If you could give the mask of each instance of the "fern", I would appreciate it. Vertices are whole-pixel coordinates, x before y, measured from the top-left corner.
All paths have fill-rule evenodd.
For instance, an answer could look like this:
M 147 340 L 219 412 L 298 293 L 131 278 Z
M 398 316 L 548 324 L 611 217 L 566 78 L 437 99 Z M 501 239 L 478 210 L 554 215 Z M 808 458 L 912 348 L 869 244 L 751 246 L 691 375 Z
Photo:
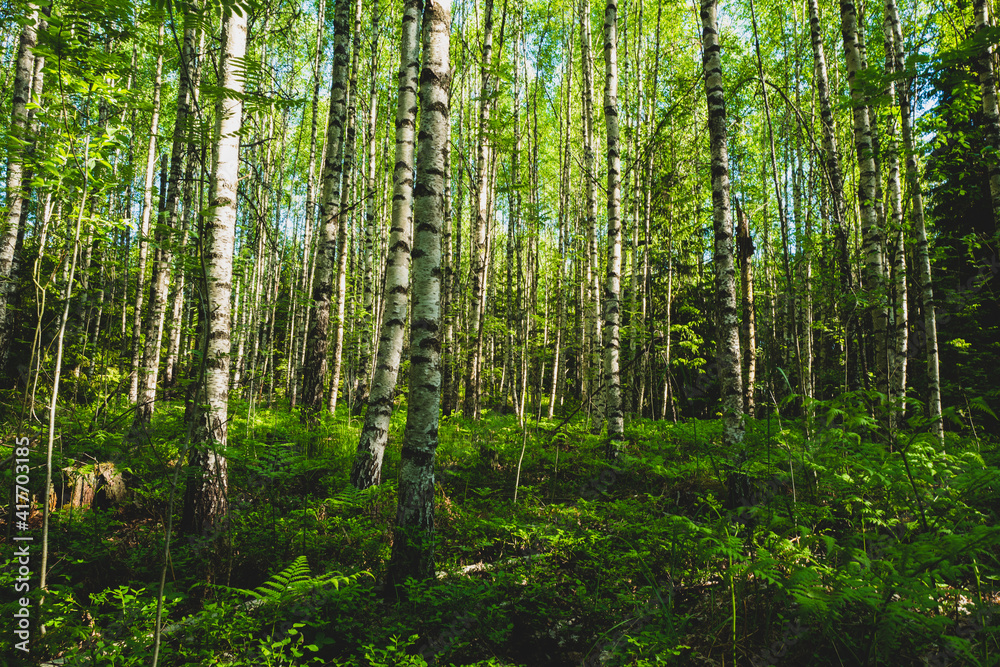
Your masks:
M 231 588 L 233 592 L 252 597 L 257 603 L 250 602 L 250 606 L 254 607 L 270 604 L 283 604 L 294 598 L 300 597 L 317 589 L 324 589 L 331 585 L 338 591 L 341 585 L 347 586 L 355 583 L 363 575 L 372 576 L 367 572 L 360 572 L 350 575 L 344 575 L 338 572 L 334 572 L 313 576 L 305 556 L 298 556 L 287 568 L 273 575 L 270 579 L 254 589 Z

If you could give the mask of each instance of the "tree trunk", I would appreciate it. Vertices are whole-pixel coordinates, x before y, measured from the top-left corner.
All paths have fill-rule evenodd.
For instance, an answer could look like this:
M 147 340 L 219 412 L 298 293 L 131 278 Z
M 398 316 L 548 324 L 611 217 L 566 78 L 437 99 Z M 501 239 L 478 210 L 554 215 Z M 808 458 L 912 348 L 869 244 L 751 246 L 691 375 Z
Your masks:
M 372 33 L 370 68 L 370 85 L 367 130 L 367 156 L 365 230 L 364 238 L 362 311 L 360 324 L 359 371 L 356 405 L 367 404 L 372 366 L 374 347 L 373 308 L 375 288 L 374 255 L 377 186 L 376 181 L 377 149 L 378 89 L 378 47 L 380 15 L 379 0 L 373 0 L 371 29 Z
M 890 105 L 885 115 L 887 142 L 885 149 L 885 158 L 888 168 L 887 180 L 888 196 L 887 252 L 891 279 L 890 290 L 888 333 L 888 390 L 890 399 L 889 420 L 890 427 L 894 429 L 905 416 L 905 398 L 907 373 L 908 313 L 905 249 L 903 223 L 902 196 L 898 150 L 896 118 Z M 892 75 L 895 71 L 894 48 L 891 19 L 887 11 L 884 16 L 883 27 L 886 73 Z M 895 82 L 890 78 L 884 93 L 889 100 L 896 100 Z
M 739 322 L 736 299 L 735 272 L 733 257 L 733 230 L 730 203 L 729 165 L 727 147 L 726 112 L 717 17 L 717 0 L 702 0 L 701 15 L 703 30 L 703 64 L 708 110 L 708 124 L 710 137 L 713 211 L 715 246 L 714 262 L 718 336 L 717 359 L 722 401 L 724 445 L 733 450 L 741 447 L 744 433 L 740 360 Z
M 846 300 L 853 292 L 853 280 L 848 251 L 848 237 L 843 180 L 834 114 L 831 102 L 826 60 L 817 0 L 809 0 L 811 37 L 814 56 L 816 89 L 820 104 L 823 149 L 825 154 L 825 167 L 832 205 L 831 215 L 834 233 L 836 262 L 839 269 L 841 290 L 844 296 L 840 302 L 841 318 L 846 329 L 845 348 L 847 387 L 851 391 L 860 387 L 860 348 L 856 317 L 852 313 L 854 305 Z
M 448 0 L 429 0 L 423 15 L 424 63 L 420 78 L 421 110 L 417 175 L 414 191 L 413 304 L 411 331 L 410 397 L 400 463 L 399 497 L 388 581 L 398 587 L 409 577 L 425 579 L 434 575 L 433 531 L 434 527 L 434 464 L 438 438 L 441 372 L 440 363 L 441 285 L 441 229 L 444 217 L 445 165 L 449 150 L 449 96 L 451 73 L 449 62 L 450 18 Z
M 207 315 L 203 387 L 204 399 L 199 401 L 193 428 L 194 444 L 190 458 L 190 466 L 201 468 L 200 475 L 189 481 L 185 510 L 185 526 L 188 533 L 204 533 L 216 530 L 225 539 L 225 532 L 218 526 L 227 513 L 227 462 L 226 458 L 231 334 L 231 298 L 235 237 L 240 137 L 243 105 L 241 97 L 244 86 L 238 61 L 245 57 L 247 42 L 247 11 L 227 10 L 224 24 L 223 55 L 219 73 L 219 85 L 227 94 L 219 100 L 217 108 L 215 163 L 209 200 L 210 211 L 205 220 L 205 311 Z
M 855 145 L 860 172 L 859 185 L 859 201 L 861 213 L 862 250 L 865 262 L 862 278 L 862 289 L 871 305 L 867 307 L 864 317 L 874 338 L 875 371 L 876 385 L 880 391 L 886 391 L 888 375 L 886 352 L 887 311 L 884 305 L 883 282 L 883 235 L 878 223 L 878 177 L 866 96 L 857 77 L 863 71 L 861 51 L 859 47 L 857 14 L 853 0 L 840 0 L 842 32 L 853 111 Z
M 905 78 L 900 81 L 897 91 L 902 134 L 906 159 L 906 170 L 907 188 L 911 203 L 911 218 L 917 243 L 915 263 L 917 267 L 924 323 L 922 342 L 926 350 L 928 381 L 928 410 L 933 430 L 941 444 L 944 445 L 944 436 L 935 307 L 921 185 L 914 144 L 910 110 L 909 80 Z M 893 72 L 899 75 L 904 72 L 905 55 L 902 33 L 895 0 L 886 0 L 885 5 L 886 20 L 891 23 L 893 50 Z
M 192 67 L 194 56 L 197 22 L 193 16 L 185 17 L 184 37 L 179 64 L 179 81 L 176 117 L 173 131 L 170 161 L 170 171 L 166 199 L 163 210 L 163 229 L 156 234 L 157 252 L 150 283 L 149 303 L 145 331 L 145 338 L 136 411 L 130 436 L 133 440 L 139 437 L 149 423 L 155 407 L 161 343 L 163 335 L 173 239 L 168 232 L 179 229 L 178 211 L 181 198 L 182 176 L 186 130 L 189 119 L 192 115 L 193 90 Z
M 312 291 L 314 311 L 308 335 L 303 377 L 303 418 L 307 420 L 319 412 L 324 394 L 323 387 L 327 372 L 331 300 L 333 288 L 334 270 L 339 233 L 341 180 L 343 169 L 344 137 L 348 88 L 349 54 L 349 33 L 351 0 L 336 0 L 334 23 L 334 56 L 325 157 L 322 175 L 323 188 L 320 215 L 322 230 L 317 241 L 317 250 Z
M 470 239 L 472 243 L 470 268 L 471 298 L 467 330 L 470 338 L 474 338 L 476 343 L 469 345 L 465 397 L 463 411 L 466 418 L 478 419 L 480 412 L 481 373 L 486 300 L 487 236 L 487 220 L 489 213 L 490 187 L 489 167 L 491 163 L 489 140 L 487 132 L 490 119 L 491 95 L 492 85 L 490 72 L 492 61 L 493 35 L 493 0 L 485 0 L 484 30 L 480 72 L 481 83 L 476 171 L 477 175 L 477 212 Z
M 621 394 L 620 352 L 621 299 L 620 290 L 622 258 L 621 179 L 621 160 L 619 143 L 617 38 L 618 34 L 617 0 L 608 0 L 605 11 L 604 32 L 604 46 L 606 77 L 604 106 L 607 138 L 607 167 L 608 263 L 603 307 L 604 321 L 604 376 L 609 444 L 608 452 L 609 458 L 616 459 L 620 451 L 624 437 L 624 425 Z
M 737 251 L 741 274 L 743 323 L 742 321 L 743 337 L 741 343 L 743 347 L 744 364 L 746 371 L 744 389 L 744 408 L 748 416 L 753 418 L 755 413 L 755 402 L 754 389 L 756 381 L 756 353 L 757 345 L 756 336 L 753 273 L 752 259 L 755 251 L 749 228 L 749 221 L 742 208 L 739 199 L 735 199 L 738 222 L 737 233 Z
M 1000 108 L 998 104 L 997 89 L 991 44 L 991 40 L 985 40 L 983 48 L 977 58 L 985 132 L 989 153 L 982 156 L 988 170 L 992 208 L 996 225 L 1000 228 Z M 983 33 L 992 27 L 989 15 L 989 4 L 987 0 L 974 0 L 974 10 L 977 33 Z
M 331 375 L 329 409 L 331 415 L 335 413 L 342 370 L 345 326 L 345 311 L 347 286 L 348 232 L 348 209 L 351 180 L 354 174 L 355 160 L 357 77 L 359 62 L 360 38 L 361 0 L 356 0 L 354 19 L 354 40 L 347 100 L 347 123 L 342 151 L 342 183 L 338 216 L 337 247 L 336 302 L 336 325 L 333 354 L 333 365 Z
M 596 160 L 594 151 L 593 126 L 594 87 L 593 80 L 593 57 L 591 43 L 590 0 L 580 0 L 581 62 L 583 81 L 582 89 L 584 154 L 584 164 L 586 184 L 586 223 L 585 236 L 589 260 L 586 264 L 586 287 L 584 309 L 586 337 L 582 378 L 585 383 L 584 392 L 590 404 L 590 411 L 592 418 L 591 433 L 601 433 L 605 416 L 603 388 L 599 388 L 600 368 L 600 350 L 602 346 L 601 315 L 598 305 L 600 291 L 598 245 L 596 221 L 597 209 L 597 187 Z
M 407 0 L 403 11 L 396 116 L 396 140 L 393 179 L 394 183 L 389 253 L 385 270 L 385 294 L 378 354 L 365 420 L 351 474 L 351 483 L 360 490 L 380 483 L 382 462 L 392 413 L 394 395 L 402 352 L 404 331 L 408 312 L 410 248 L 413 220 L 413 166 L 419 60 L 419 33 L 423 0 Z
M 22 208 L 25 197 L 23 178 L 29 116 L 27 106 L 31 96 L 35 57 L 33 51 L 37 41 L 37 26 L 39 15 L 38 8 L 29 3 L 28 19 L 21 32 L 16 61 L 12 100 L 11 120 L 9 131 L 11 137 L 6 176 L 6 208 L 3 212 L 3 226 L 0 230 L 0 369 L 6 369 L 13 335 L 12 314 L 9 307 L 12 300 L 15 286 L 13 281 L 16 261 L 15 254 L 18 238 L 21 230 Z

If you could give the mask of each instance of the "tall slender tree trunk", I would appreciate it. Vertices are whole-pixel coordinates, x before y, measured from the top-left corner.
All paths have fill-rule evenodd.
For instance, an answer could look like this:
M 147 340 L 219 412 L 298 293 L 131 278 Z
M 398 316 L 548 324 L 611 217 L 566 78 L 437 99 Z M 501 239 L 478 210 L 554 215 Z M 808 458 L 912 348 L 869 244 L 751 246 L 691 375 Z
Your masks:
M 314 310 L 308 336 L 303 378 L 303 418 L 307 419 L 320 411 L 324 393 L 323 388 L 327 373 L 327 359 L 329 343 L 330 315 L 340 222 L 340 199 L 343 164 L 349 68 L 350 16 L 353 0 L 336 0 L 334 23 L 334 54 L 325 160 L 322 172 L 321 232 L 318 239 L 312 293 Z
M 889 412 L 889 425 L 894 428 L 905 415 L 905 398 L 907 374 L 908 306 L 902 200 L 896 118 L 893 108 L 890 104 L 885 115 L 887 141 L 884 154 L 888 169 L 887 180 L 888 197 L 887 246 L 890 273 L 888 323 L 888 391 L 892 402 Z M 892 31 L 892 23 L 889 13 L 884 12 L 883 28 L 886 73 L 892 75 L 895 71 L 894 45 Z M 888 100 L 896 100 L 896 85 L 891 77 L 884 92 Z
M 360 324 L 359 369 L 358 384 L 356 400 L 358 405 L 368 403 L 369 385 L 372 372 L 372 358 L 375 347 L 374 342 L 373 309 L 375 289 L 374 261 L 376 225 L 377 191 L 376 175 L 377 157 L 378 82 L 378 53 L 379 27 L 381 16 L 378 0 L 372 2 L 370 78 L 369 104 L 366 135 L 367 139 L 367 156 L 365 230 L 364 238 L 362 311 Z
M 606 77 L 604 106 L 607 138 L 607 167 L 608 263 L 603 305 L 604 317 L 604 380 L 606 387 L 606 403 L 609 443 L 608 454 L 611 459 L 617 458 L 624 436 L 624 424 L 621 395 L 620 351 L 622 239 L 621 198 L 621 161 L 619 141 L 618 69 L 617 42 L 618 35 L 617 0 L 608 0 L 605 11 L 604 32 L 604 46 Z
M 343 364 L 346 295 L 347 289 L 347 262 L 349 249 L 348 232 L 350 184 L 355 170 L 355 157 L 357 90 L 357 76 L 359 64 L 361 12 L 362 0 L 356 0 L 354 11 L 354 35 L 347 100 L 347 123 L 342 151 L 342 183 L 338 213 L 336 295 L 336 321 L 330 389 L 329 410 L 331 414 L 335 413 Z
M 476 170 L 477 178 L 477 209 L 474 226 L 471 231 L 471 262 L 470 266 L 471 294 L 469 317 L 467 329 L 470 338 L 474 338 L 475 344 L 469 344 L 464 407 L 463 411 L 466 418 L 478 419 L 480 412 L 481 373 L 486 302 L 487 236 L 487 222 L 489 214 L 490 188 L 489 168 L 491 163 L 488 127 L 490 120 L 491 94 L 492 88 L 491 73 L 493 42 L 493 0 L 485 0 L 484 13 L 483 41 L 480 68 L 481 82 Z
M 385 269 L 385 296 L 378 353 L 367 410 L 351 475 L 351 483 L 360 490 L 380 483 L 382 461 L 387 440 L 408 312 L 410 257 L 410 243 L 413 221 L 413 167 L 419 61 L 419 34 L 423 0 L 408 0 L 404 6 L 400 44 L 400 62 L 396 116 L 396 140 L 393 179 L 393 194 L 389 253 Z
M 879 184 L 867 99 L 857 76 L 864 71 L 858 37 L 858 18 L 853 0 L 840 0 L 842 32 L 853 111 L 855 145 L 860 172 L 859 185 L 859 202 L 861 213 L 862 250 L 864 257 L 864 268 L 862 276 L 862 289 L 870 305 L 866 308 L 865 319 L 874 339 L 874 349 L 876 386 L 882 391 L 887 391 L 888 370 L 886 353 L 887 311 L 885 304 L 883 266 L 884 237 L 879 222 L 877 189 Z
M 224 19 L 223 55 L 219 73 L 219 86 L 227 93 L 218 101 L 214 169 L 209 200 L 211 213 L 205 217 L 205 284 L 206 340 L 203 385 L 205 398 L 199 402 L 193 427 L 194 445 L 190 459 L 191 467 L 200 468 L 200 475 L 188 481 L 184 525 L 188 532 L 204 533 L 223 520 L 227 511 L 227 461 L 226 457 L 231 336 L 231 302 L 239 165 L 240 132 L 242 121 L 244 83 L 238 63 L 245 56 L 247 44 L 247 11 L 228 9 Z
M 899 81 L 897 95 L 905 156 L 907 189 L 910 200 L 910 215 L 916 240 L 916 251 L 915 264 L 917 269 L 920 292 L 920 303 L 924 321 L 923 342 L 927 360 L 928 392 L 928 413 L 933 423 L 931 427 L 943 446 L 944 435 L 935 306 L 927 235 L 926 231 L 922 191 L 914 144 L 910 107 L 909 80 L 905 78 Z M 885 0 L 885 18 L 891 25 L 893 49 L 893 72 L 898 75 L 904 72 L 905 55 L 903 39 L 897 6 L 895 0 Z
M 601 313 L 597 303 L 600 297 L 598 243 L 596 222 L 597 210 L 597 180 L 593 133 L 594 113 L 593 55 L 591 45 L 590 0 L 580 0 L 581 62 L 583 82 L 582 91 L 585 178 L 586 182 L 586 218 L 585 241 L 588 253 L 584 310 L 586 337 L 582 377 L 585 384 L 585 394 L 590 403 L 590 411 L 592 418 L 591 433 L 601 433 L 605 416 L 604 401 L 605 392 L 600 381 L 602 335 L 601 326 Z
M 848 301 L 848 295 L 853 294 L 853 281 L 848 248 L 848 235 L 843 180 L 835 121 L 831 99 L 824 45 L 819 14 L 818 0 L 809 0 L 809 9 L 811 38 L 814 56 L 816 89 L 820 105 L 823 150 L 825 154 L 825 169 L 832 203 L 831 214 L 834 235 L 836 263 L 839 270 L 841 291 L 844 295 L 839 304 L 842 321 L 846 329 L 845 354 L 846 360 L 847 388 L 852 390 L 860 387 L 860 348 L 856 317 L 853 313 L 854 304 Z
M 755 402 L 754 389 L 756 381 L 756 347 L 757 349 L 752 259 L 755 251 L 749 228 L 749 220 L 742 208 L 739 199 L 735 199 L 738 223 L 737 230 L 737 252 L 741 275 L 743 320 L 742 324 L 743 336 L 741 343 L 743 347 L 744 365 L 746 371 L 744 389 L 744 408 L 748 416 L 753 418 L 755 413 Z
M 302 260 L 299 293 L 304 295 L 312 284 L 312 276 L 311 271 L 313 266 L 315 219 L 316 215 L 315 174 L 319 102 L 319 94 L 325 23 L 325 10 L 326 2 L 320 2 L 318 6 L 316 32 L 313 56 L 312 102 L 311 107 L 310 138 L 306 183 L 305 219 L 302 248 Z M 301 348 L 297 337 L 292 340 L 292 357 L 289 362 L 289 367 L 300 371 L 300 359 L 304 360 L 306 341 L 306 335 L 301 335 Z M 309 329 L 310 309 L 307 305 L 297 305 L 295 309 L 299 330 L 306 333 Z M 295 407 L 298 397 L 299 381 L 297 377 L 290 381 L 290 405 Z M 300 376 L 305 373 L 299 372 L 295 376 Z
M 167 357 L 165 363 L 164 386 L 173 386 L 177 382 L 182 333 L 182 323 L 184 308 L 187 303 L 185 293 L 187 258 L 188 254 L 184 250 L 187 244 L 189 230 L 199 222 L 196 211 L 201 211 L 201 206 L 195 206 L 195 194 L 196 174 L 198 143 L 194 133 L 188 136 L 186 165 L 183 188 L 183 217 L 178 240 L 180 251 L 177 258 L 177 270 L 173 288 L 172 309 L 168 339 Z M 197 50 L 187 64 L 191 81 L 192 101 L 195 107 L 198 107 L 201 76 L 201 55 L 204 51 L 205 34 L 201 32 Z M 202 190 L 199 186 L 198 200 L 200 204 L 202 196 Z M 201 165 L 203 174 L 206 166 Z
M 174 241 L 171 232 L 180 228 L 179 219 L 185 139 L 189 119 L 193 114 L 192 108 L 193 94 L 192 64 L 194 60 L 196 31 L 198 22 L 194 16 L 186 16 L 179 66 L 179 82 L 176 113 L 170 158 L 170 169 L 166 200 L 163 209 L 163 231 L 156 234 L 157 250 L 151 278 L 143 354 L 136 410 L 130 437 L 135 438 L 141 434 L 152 417 L 157 395 L 157 382 L 159 375 L 159 363 L 166 311 L 167 291 L 170 277 L 171 247 Z M 197 5 L 189 11 L 199 11 Z
M 423 19 L 424 63 L 420 78 L 420 96 L 421 108 L 417 178 L 414 188 L 413 304 L 410 341 L 411 357 L 408 410 L 401 455 L 398 505 L 389 573 L 389 582 L 399 587 L 409 577 L 425 579 L 434 575 L 433 531 L 434 527 L 434 465 L 438 436 L 441 379 L 440 356 L 441 295 L 441 229 L 444 220 L 445 166 L 449 150 L 449 95 L 451 76 L 449 61 L 450 22 L 450 0 L 428 0 Z
M 730 201 L 729 165 L 727 147 L 726 112 L 717 17 L 717 0 L 702 0 L 701 15 L 703 30 L 703 64 L 708 110 L 708 124 L 710 137 L 713 211 L 715 247 L 714 262 L 718 336 L 717 355 L 718 373 L 721 386 L 724 444 L 734 450 L 741 447 L 744 433 L 740 360 L 739 322 L 736 299 L 735 270 L 733 255 L 733 230 Z
M 36 6 L 29 3 L 27 20 L 21 31 L 16 60 L 9 133 L 13 139 L 9 144 L 6 180 L 6 204 L 0 228 L 0 369 L 7 369 L 13 331 L 10 307 L 15 287 L 13 279 L 16 272 L 16 248 L 21 229 L 22 212 L 25 196 L 25 185 L 23 181 L 29 117 L 27 105 L 31 97 L 35 58 L 33 51 L 37 41 L 37 28 L 39 12 Z
M 1000 228 L 1000 105 L 998 105 L 997 86 L 991 41 L 986 40 L 982 52 L 978 54 L 976 66 L 978 70 L 984 119 L 985 132 L 990 152 L 988 157 L 983 160 L 987 167 L 992 207 L 995 224 Z M 989 0 L 974 0 L 973 4 L 977 33 L 982 33 L 992 28 L 989 12 Z

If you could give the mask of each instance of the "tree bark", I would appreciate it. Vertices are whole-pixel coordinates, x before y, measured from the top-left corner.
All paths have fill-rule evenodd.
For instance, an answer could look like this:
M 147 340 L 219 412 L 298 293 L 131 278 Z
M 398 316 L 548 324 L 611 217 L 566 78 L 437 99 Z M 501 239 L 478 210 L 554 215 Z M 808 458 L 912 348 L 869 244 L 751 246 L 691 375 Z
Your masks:
M 322 173 L 321 232 L 319 236 L 312 291 L 314 311 L 308 335 L 303 382 L 303 418 L 308 420 L 319 412 L 324 394 L 323 387 L 327 372 L 327 358 L 329 343 L 330 315 L 340 218 L 340 198 L 343 163 L 349 64 L 349 34 L 351 0 L 336 0 L 334 23 L 334 54 L 325 160 Z
M 1000 105 L 998 105 L 997 88 L 992 49 L 987 41 L 977 59 L 977 66 L 981 91 L 981 99 L 987 147 L 982 158 L 988 170 L 992 208 L 996 225 L 1000 228 Z M 985 0 L 974 0 L 973 4 L 977 33 L 982 33 L 992 27 L 989 15 L 989 3 Z
M 942 446 L 944 442 L 939 360 L 936 327 L 936 316 L 928 242 L 926 230 L 922 190 L 914 143 L 910 108 L 909 77 L 904 77 L 898 82 L 897 95 L 905 156 L 907 188 L 911 204 L 910 215 L 917 247 L 915 262 L 918 273 L 921 309 L 923 313 L 924 327 L 922 340 L 927 360 L 928 392 L 928 411 L 933 430 Z M 893 49 L 893 73 L 901 76 L 905 71 L 905 54 L 902 32 L 895 0 L 885 0 L 885 18 L 891 25 Z
M 848 251 L 848 237 L 843 180 L 835 121 L 831 100 L 824 46 L 817 0 L 809 0 L 810 27 L 816 74 L 815 78 L 820 107 L 823 149 L 825 154 L 825 168 L 832 204 L 831 217 L 833 226 L 836 262 L 839 269 L 841 290 L 844 296 L 840 303 L 841 318 L 846 330 L 845 345 L 847 388 L 851 390 L 860 388 L 859 336 L 857 330 L 857 318 L 852 313 L 854 305 L 847 300 L 853 293 L 853 280 Z
M 204 401 L 199 403 L 193 427 L 194 443 L 189 464 L 201 468 L 199 476 L 189 481 L 185 514 L 187 531 L 204 534 L 218 526 L 227 513 L 227 462 L 226 458 L 231 334 L 231 302 L 239 162 L 240 133 L 243 105 L 241 97 L 244 87 L 238 62 L 245 57 L 247 42 L 247 12 L 243 10 L 228 10 L 224 21 L 223 58 L 220 64 L 219 83 L 225 94 L 219 101 L 217 109 L 215 164 L 209 200 L 211 213 L 205 218 L 205 250 L 204 255 L 207 328 L 204 369 Z
M 870 305 L 866 307 L 864 317 L 874 338 L 874 349 L 876 386 L 882 391 L 887 391 L 888 368 L 886 354 L 887 311 L 885 306 L 883 272 L 883 234 L 878 223 L 878 175 L 872 138 L 872 133 L 866 97 L 857 76 L 863 71 L 861 51 L 859 47 L 857 14 L 853 0 L 840 0 L 842 32 L 852 104 L 855 144 L 860 174 L 858 190 L 861 213 L 862 250 L 864 257 L 864 268 L 862 276 L 862 289 Z
M 176 113 L 170 158 L 170 170 L 161 228 L 155 235 L 158 247 L 151 277 L 144 346 L 136 411 L 130 435 L 133 440 L 138 438 L 150 421 L 155 407 L 160 356 L 166 310 L 167 292 L 170 274 L 172 231 L 179 229 L 179 206 L 181 198 L 182 173 L 185 156 L 184 145 L 188 121 L 192 114 L 193 91 L 192 66 L 194 56 L 197 19 L 186 15 L 183 41 L 179 64 L 179 82 Z
M 472 243 L 470 271 L 471 296 L 468 326 L 468 337 L 475 340 L 474 344 L 469 345 L 464 406 L 463 411 L 466 418 L 478 419 L 480 411 L 481 373 L 486 300 L 487 236 L 487 220 L 489 215 L 490 183 L 489 167 L 491 163 L 489 140 L 487 131 L 490 120 L 492 82 L 490 70 L 492 62 L 493 36 L 493 0 L 485 0 L 483 38 L 480 72 L 481 78 L 477 158 L 476 166 L 477 182 L 477 212 L 470 239 Z
M 368 399 L 374 349 L 373 309 L 375 288 L 374 266 L 375 266 L 374 248 L 376 229 L 376 197 L 377 189 L 376 176 L 377 154 L 378 83 L 378 51 L 380 12 L 378 0 L 373 0 L 372 10 L 369 108 L 367 122 L 367 156 L 365 229 L 364 240 L 362 310 L 360 325 L 359 370 L 356 405 L 366 404 Z
M 331 414 L 335 413 L 343 364 L 343 354 L 345 327 L 345 314 L 347 283 L 347 262 L 349 249 L 348 236 L 348 209 L 351 179 L 354 175 L 355 167 L 356 114 L 357 100 L 357 75 L 359 63 L 360 38 L 361 0 L 356 0 L 354 15 L 354 37 L 347 100 L 347 113 L 342 165 L 342 183 L 338 213 L 336 295 L 336 327 L 334 340 L 333 361 L 330 384 L 329 410 Z
M 586 339 L 584 345 L 584 366 L 580 375 L 585 383 L 584 392 L 590 404 L 590 413 L 592 417 L 591 433 L 601 433 L 605 416 L 603 388 L 599 390 L 600 366 L 600 350 L 602 346 L 601 315 L 598 305 L 600 291 L 598 245 L 596 221 L 597 209 L 597 180 L 593 133 L 594 86 L 593 81 L 593 56 L 591 44 L 590 0 L 580 0 L 581 61 L 583 84 L 581 89 L 583 112 L 584 160 L 586 187 L 586 219 L 585 240 L 588 253 L 585 275 L 586 285 L 584 309 Z
M 606 77 L 604 106 L 607 138 L 607 168 L 608 262 L 603 306 L 604 322 L 604 376 L 609 444 L 608 453 L 610 459 L 616 459 L 620 452 L 624 435 L 624 424 L 621 395 L 620 353 L 622 237 L 621 200 L 621 160 L 619 142 L 617 37 L 618 39 L 617 0 L 608 0 L 605 10 L 604 33 L 604 46 Z
M 408 578 L 425 579 L 434 576 L 434 555 L 432 538 L 434 527 L 434 462 L 437 447 L 441 380 L 440 355 L 441 291 L 441 229 L 444 217 L 445 165 L 449 150 L 449 95 L 451 76 L 449 61 L 450 22 L 450 0 L 429 0 L 424 13 L 424 63 L 420 78 L 421 111 L 417 175 L 414 192 L 413 304 L 410 341 L 411 355 L 410 394 L 400 467 L 399 497 L 389 572 L 389 583 L 399 586 Z
M 732 450 L 742 447 L 744 433 L 740 360 L 739 321 L 736 301 L 735 272 L 733 257 L 733 229 L 730 202 L 729 164 L 727 146 L 726 112 L 717 17 L 717 0 L 702 0 L 701 8 L 703 53 L 703 64 L 708 111 L 708 124 L 710 137 L 713 211 L 715 245 L 714 264 L 718 335 L 717 354 L 718 374 L 721 386 L 724 444 Z
M 8 155 L 6 186 L 6 203 L 0 236 L 0 369 L 6 369 L 13 335 L 11 304 L 15 287 L 13 280 L 16 262 L 15 252 L 21 228 L 22 210 L 25 197 L 25 184 L 23 180 L 29 118 L 27 106 L 31 96 L 35 57 L 33 51 L 37 41 L 37 24 L 40 16 L 37 7 L 30 3 L 28 19 L 21 31 L 16 59 L 9 132 L 12 138 Z
M 753 418 L 755 413 L 755 403 L 754 388 L 756 381 L 756 348 L 757 350 L 752 259 L 755 251 L 749 228 L 749 221 L 738 199 L 735 200 L 738 221 L 737 234 L 737 251 L 741 274 L 743 323 L 742 321 L 743 336 L 742 340 L 744 364 L 746 371 L 744 389 L 744 408 L 748 416 Z
M 351 474 L 351 483 L 360 490 L 380 483 L 382 462 L 392 413 L 394 395 L 402 352 L 404 331 L 408 312 L 410 257 L 410 243 L 413 221 L 413 167 L 419 61 L 419 41 L 420 19 L 423 8 L 423 0 L 408 0 L 404 6 L 400 44 L 400 62 L 396 116 L 396 140 L 393 178 L 394 182 L 389 252 L 385 270 L 385 293 L 378 355 L 364 424 Z

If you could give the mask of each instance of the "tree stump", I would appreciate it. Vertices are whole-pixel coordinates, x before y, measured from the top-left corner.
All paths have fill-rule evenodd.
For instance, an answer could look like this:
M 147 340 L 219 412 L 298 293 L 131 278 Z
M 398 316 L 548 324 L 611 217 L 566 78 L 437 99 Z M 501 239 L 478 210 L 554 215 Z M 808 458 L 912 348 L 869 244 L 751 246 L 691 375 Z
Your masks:
M 118 472 L 113 462 L 104 463 L 83 465 L 77 464 L 62 469 L 63 483 L 59 489 L 51 488 L 49 500 L 51 510 L 58 506 L 68 506 L 76 508 L 90 507 L 96 509 L 106 509 L 123 501 L 127 492 L 122 472 Z

